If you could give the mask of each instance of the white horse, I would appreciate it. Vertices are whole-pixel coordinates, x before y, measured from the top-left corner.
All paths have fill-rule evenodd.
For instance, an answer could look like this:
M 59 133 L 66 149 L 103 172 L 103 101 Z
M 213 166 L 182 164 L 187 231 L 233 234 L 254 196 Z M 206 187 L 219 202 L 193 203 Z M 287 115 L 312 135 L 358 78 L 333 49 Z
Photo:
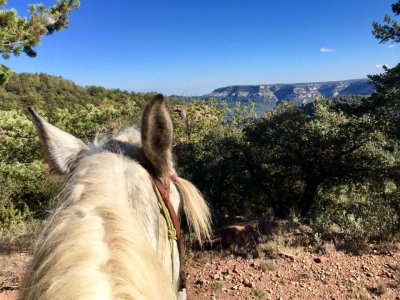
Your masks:
M 51 300 L 106 299 L 176 299 L 184 294 L 184 290 L 179 293 L 180 265 L 178 242 L 168 234 L 175 229 L 168 226 L 169 214 L 161 209 L 160 194 L 155 187 L 155 181 L 164 186 L 173 208 L 172 214 L 178 215 L 183 210 L 192 229 L 200 241 L 210 236 L 210 214 L 208 206 L 195 187 L 189 182 L 175 175 L 171 152 L 173 133 L 172 123 L 162 95 L 157 95 L 146 107 L 142 119 L 141 134 L 133 128 L 124 131 L 105 143 L 87 145 L 77 138 L 44 121 L 34 110 L 30 109 L 33 119 L 46 150 L 49 165 L 52 170 L 65 175 L 65 186 L 61 195 L 63 202 L 46 223 L 37 243 L 32 259 L 20 289 L 19 299 L 30 300 L 47 299 Z M 170 175 L 176 180 L 170 184 Z

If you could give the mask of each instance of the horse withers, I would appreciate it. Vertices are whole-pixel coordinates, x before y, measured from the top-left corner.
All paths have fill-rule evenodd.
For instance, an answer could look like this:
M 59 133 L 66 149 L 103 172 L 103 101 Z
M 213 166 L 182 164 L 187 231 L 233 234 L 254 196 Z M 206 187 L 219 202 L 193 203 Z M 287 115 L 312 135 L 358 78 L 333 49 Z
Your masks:
M 189 182 L 176 176 L 172 159 L 173 126 L 162 95 L 157 95 L 147 106 L 142 117 L 141 133 L 133 127 L 124 130 L 106 142 L 88 144 L 46 122 L 32 108 L 30 111 L 45 149 L 51 170 L 65 176 L 65 185 L 60 195 L 62 200 L 60 205 L 47 220 L 37 241 L 33 256 L 20 289 L 19 299 L 29 300 L 108 299 L 175 299 L 186 294 L 182 290 L 179 294 L 181 267 L 178 242 L 171 233 L 177 228 L 171 228 L 171 215 L 179 215 L 183 210 L 191 227 L 199 240 L 210 237 L 210 214 L 208 206 L 196 188 Z M 160 193 L 155 182 L 165 187 L 163 191 L 173 211 L 167 212 L 161 209 Z

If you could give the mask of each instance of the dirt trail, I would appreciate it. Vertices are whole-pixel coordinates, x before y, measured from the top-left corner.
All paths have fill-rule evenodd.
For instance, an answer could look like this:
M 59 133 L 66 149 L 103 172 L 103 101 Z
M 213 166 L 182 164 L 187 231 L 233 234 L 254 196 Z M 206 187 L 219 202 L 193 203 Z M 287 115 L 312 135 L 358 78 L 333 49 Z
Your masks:
M 383 254 L 370 254 L 359 256 L 353 256 L 338 252 L 334 252 L 328 255 L 318 256 L 308 253 L 302 253 L 296 256 L 282 253 L 275 259 L 249 259 L 215 256 L 207 262 L 201 262 L 191 261 L 188 268 L 188 299 L 213 299 L 271 299 L 275 300 L 316 299 L 328 299 L 332 300 L 351 299 L 391 299 L 400 300 L 400 251 Z M 9 254 L 0 254 L 0 300 L 10 300 L 15 299 L 16 291 L 11 289 L 17 289 L 29 257 L 28 253 L 13 253 Z
M 297 256 L 281 254 L 277 259 L 251 259 L 247 260 L 239 258 L 233 259 L 213 260 L 204 264 L 194 263 L 189 270 L 189 293 L 190 299 L 292 299 L 328 299 L 332 300 L 349 299 L 400 299 L 400 252 L 377 255 L 352 256 L 339 252 L 335 252 L 329 255 L 317 256 L 307 253 L 303 253 Z

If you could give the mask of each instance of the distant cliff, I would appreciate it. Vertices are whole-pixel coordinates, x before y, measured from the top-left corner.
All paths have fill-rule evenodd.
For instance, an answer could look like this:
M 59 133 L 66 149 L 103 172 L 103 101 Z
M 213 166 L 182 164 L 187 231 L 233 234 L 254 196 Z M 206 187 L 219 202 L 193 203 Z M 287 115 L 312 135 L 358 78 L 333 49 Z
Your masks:
M 350 80 L 326 82 L 301 83 L 289 84 L 277 84 L 230 86 L 219 88 L 208 94 L 198 97 L 192 97 L 196 99 L 205 99 L 213 97 L 218 100 L 225 100 L 232 104 L 238 102 L 246 102 L 253 101 L 256 105 L 256 111 L 261 112 L 276 108 L 282 101 L 297 102 L 302 104 L 306 104 L 311 102 L 318 98 L 330 98 L 341 95 L 369 95 L 373 93 L 374 89 L 373 85 L 369 83 L 368 79 L 360 79 L 356 80 Z

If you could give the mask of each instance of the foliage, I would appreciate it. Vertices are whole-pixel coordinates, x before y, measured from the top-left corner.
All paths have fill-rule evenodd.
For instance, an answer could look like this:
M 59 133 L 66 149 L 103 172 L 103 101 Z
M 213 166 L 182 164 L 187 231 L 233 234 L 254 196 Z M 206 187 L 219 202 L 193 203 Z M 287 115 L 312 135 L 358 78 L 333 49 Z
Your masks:
M 384 25 L 382 25 L 376 22 L 373 22 L 373 35 L 382 43 L 392 40 L 396 42 L 400 42 L 400 26 L 398 22 L 388 15 L 386 14 L 384 18 Z M 398 1 L 393 4 L 392 5 L 392 11 L 396 16 L 400 16 L 400 1 Z
M 29 106 L 35 106 L 36 109 L 51 112 L 57 109 L 67 109 L 71 111 L 79 111 L 82 106 L 91 104 L 97 107 L 111 105 L 120 107 L 125 109 L 134 105 L 137 111 L 137 116 L 140 116 L 140 112 L 144 106 L 153 94 L 143 94 L 124 91 L 117 89 L 112 89 L 108 90 L 102 87 L 91 86 L 83 87 L 77 85 L 71 81 L 58 77 L 45 74 L 37 74 L 21 73 L 12 75 L 5 85 L 0 86 L 0 97 L 2 100 L 0 103 L 0 110 L 6 110 L 15 109 L 21 111 L 25 110 Z
M 175 155 L 179 174 L 195 183 L 212 206 L 214 220 L 217 227 L 228 222 L 238 215 L 250 218 L 269 217 L 287 218 L 293 214 L 298 214 L 316 229 L 314 236 L 319 238 L 331 226 L 339 223 L 342 233 L 342 243 L 349 249 L 362 247 L 367 242 L 389 239 L 400 227 L 400 198 L 399 147 L 396 139 L 387 132 L 391 122 L 384 122 L 379 115 L 357 111 L 360 103 L 364 103 L 367 98 L 344 97 L 331 101 L 318 101 L 307 107 L 284 103 L 275 111 L 268 112 L 261 119 L 256 119 L 253 105 L 238 105 L 233 109 L 214 100 L 181 102 L 173 100 L 169 106 L 175 129 Z M 142 109 L 154 94 L 139 94 L 99 87 L 81 87 L 61 78 L 40 74 L 13 74 L 8 82 L 0 89 L 0 96 L 5 100 L 0 103 L 0 190 L 0 222 L 5 226 L 12 226 L 33 218 L 42 218 L 54 205 L 58 185 L 47 178 L 38 137 L 31 122 L 25 114 L 25 106 L 34 105 L 45 118 L 57 126 L 87 141 L 91 141 L 97 136 L 109 135 L 120 128 L 139 123 Z
M 314 116 L 309 116 L 303 109 L 293 105 L 285 104 L 275 112 L 270 112 L 246 129 L 246 138 L 252 145 L 250 150 L 258 173 L 256 185 L 262 187 L 260 193 L 274 195 L 274 199 L 270 199 L 274 212 L 283 218 L 292 210 L 299 211 L 303 217 L 312 213 L 318 189 L 322 185 L 335 185 L 339 179 L 345 179 L 350 182 L 363 180 L 380 172 L 383 166 L 393 166 L 393 160 L 385 151 L 375 145 L 385 145 L 386 141 L 382 132 L 376 130 L 377 123 L 372 116 L 365 115 L 358 117 L 349 117 L 342 113 L 329 110 L 327 106 L 318 101 L 314 103 Z M 277 189 L 271 190 L 271 186 L 261 183 L 269 181 Z
M 31 212 L 35 212 L 36 216 L 43 215 L 45 210 L 49 207 L 48 203 L 52 192 L 50 186 L 45 184 L 45 165 L 42 158 L 39 142 L 35 129 L 32 123 L 26 116 L 18 114 L 16 111 L 0 111 L 0 156 L 2 159 L 0 162 L 0 221 L 3 227 L 7 227 L 12 226 L 25 220 L 31 216 Z
M 13 71 L 9 68 L 1 64 L 0 65 L 0 86 L 7 82 L 9 78 L 10 78 L 13 73 Z
M 338 112 L 342 112 L 346 114 L 351 116 L 354 115 L 359 115 L 364 113 L 364 109 L 365 103 L 369 101 L 369 97 L 365 96 L 357 95 L 348 95 L 344 96 L 337 96 L 331 99 L 328 104 L 331 109 Z
M 392 68 L 384 66 L 384 73 L 375 75 L 368 75 L 369 78 L 375 86 L 376 91 L 366 104 L 366 108 L 370 111 L 376 112 L 391 123 L 390 132 L 400 137 L 400 128 L 399 124 L 400 118 L 400 108 L 399 104 L 400 94 L 400 63 L 398 65 Z M 374 30 L 373 33 L 376 38 L 382 43 L 392 40 L 395 42 L 400 42 L 400 27 L 399 23 L 386 14 L 384 21 L 386 25 L 381 25 L 376 22 L 373 23 Z M 392 11 L 396 16 L 400 16 L 400 1 L 396 1 L 392 6 Z
M 3 58 L 7 59 L 12 55 L 18 56 L 22 52 L 31 57 L 36 57 L 37 53 L 33 48 L 39 44 L 43 35 L 48 35 L 61 30 L 68 28 L 69 14 L 73 9 L 77 9 L 80 4 L 79 0 L 57 0 L 56 4 L 47 9 L 43 4 L 33 4 L 29 5 L 30 18 L 20 17 L 15 9 L 4 9 L 0 10 L 0 53 Z M 7 82 L 13 73 L 12 70 L 0 64 L 0 86 Z M 0 0 L 0 8 L 7 4 L 7 0 Z
M 333 226 L 337 226 L 343 239 L 339 245 L 348 251 L 355 252 L 365 249 L 368 242 L 374 242 L 391 240 L 394 234 L 400 230 L 400 217 L 399 210 L 400 206 L 398 185 L 391 180 L 387 180 L 381 184 L 371 181 L 363 183 L 353 184 L 344 183 L 329 189 L 322 188 L 320 192 L 317 196 L 318 208 L 319 214 L 315 221 L 314 225 L 321 232 L 329 232 L 329 228 Z
M 385 73 L 374 75 L 369 75 L 369 77 L 375 86 L 376 91 L 369 100 L 367 108 L 375 113 L 379 115 L 387 121 L 391 123 L 390 131 L 400 137 L 400 130 L 399 126 L 400 116 L 400 64 L 393 68 L 384 67 Z
M 8 207 L 6 206 L 0 205 L 0 233 L 2 234 L 7 233 L 11 230 L 23 224 L 29 220 L 31 216 L 31 212 L 29 210 L 26 205 L 24 207 L 22 211 L 19 209 L 15 208 L 13 203 L 10 203 Z
M 0 54 L 6 59 L 13 55 L 17 56 L 22 52 L 31 57 L 34 57 L 38 54 L 32 49 L 38 45 L 43 35 L 50 34 L 56 31 L 62 30 L 68 27 L 68 15 L 72 9 L 79 8 L 79 0 L 59 0 L 56 4 L 49 8 L 45 8 L 44 4 L 35 4 L 29 5 L 30 18 L 29 19 L 18 16 L 16 10 L 10 9 L 0 10 Z M 0 0 L 0 7 L 7 5 L 7 0 Z
M 178 172 L 183 176 L 194 182 L 199 189 L 203 192 L 212 205 L 214 217 L 217 223 L 222 223 L 228 218 L 241 214 L 250 214 L 256 210 L 257 205 L 262 203 L 255 201 L 249 202 L 246 194 L 250 184 L 249 179 L 248 168 L 244 151 L 246 147 L 244 143 L 242 128 L 250 122 L 255 114 L 252 105 L 244 105 L 239 104 L 233 109 L 229 109 L 225 102 L 219 104 L 212 99 L 207 103 L 195 101 L 187 104 L 187 115 L 196 115 L 192 117 L 190 125 L 185 121 L 181 125 L 175 126 L 178 142 L 175 148 L 175 152 L 177 160 Z M 195 134 L 188 135 L 183 133 L 190 129 L 194 129 Z M 200 115 L 198 111 L 199 107 L 206 107 Z M 183 125 L 182 129 L 178 128 Z

